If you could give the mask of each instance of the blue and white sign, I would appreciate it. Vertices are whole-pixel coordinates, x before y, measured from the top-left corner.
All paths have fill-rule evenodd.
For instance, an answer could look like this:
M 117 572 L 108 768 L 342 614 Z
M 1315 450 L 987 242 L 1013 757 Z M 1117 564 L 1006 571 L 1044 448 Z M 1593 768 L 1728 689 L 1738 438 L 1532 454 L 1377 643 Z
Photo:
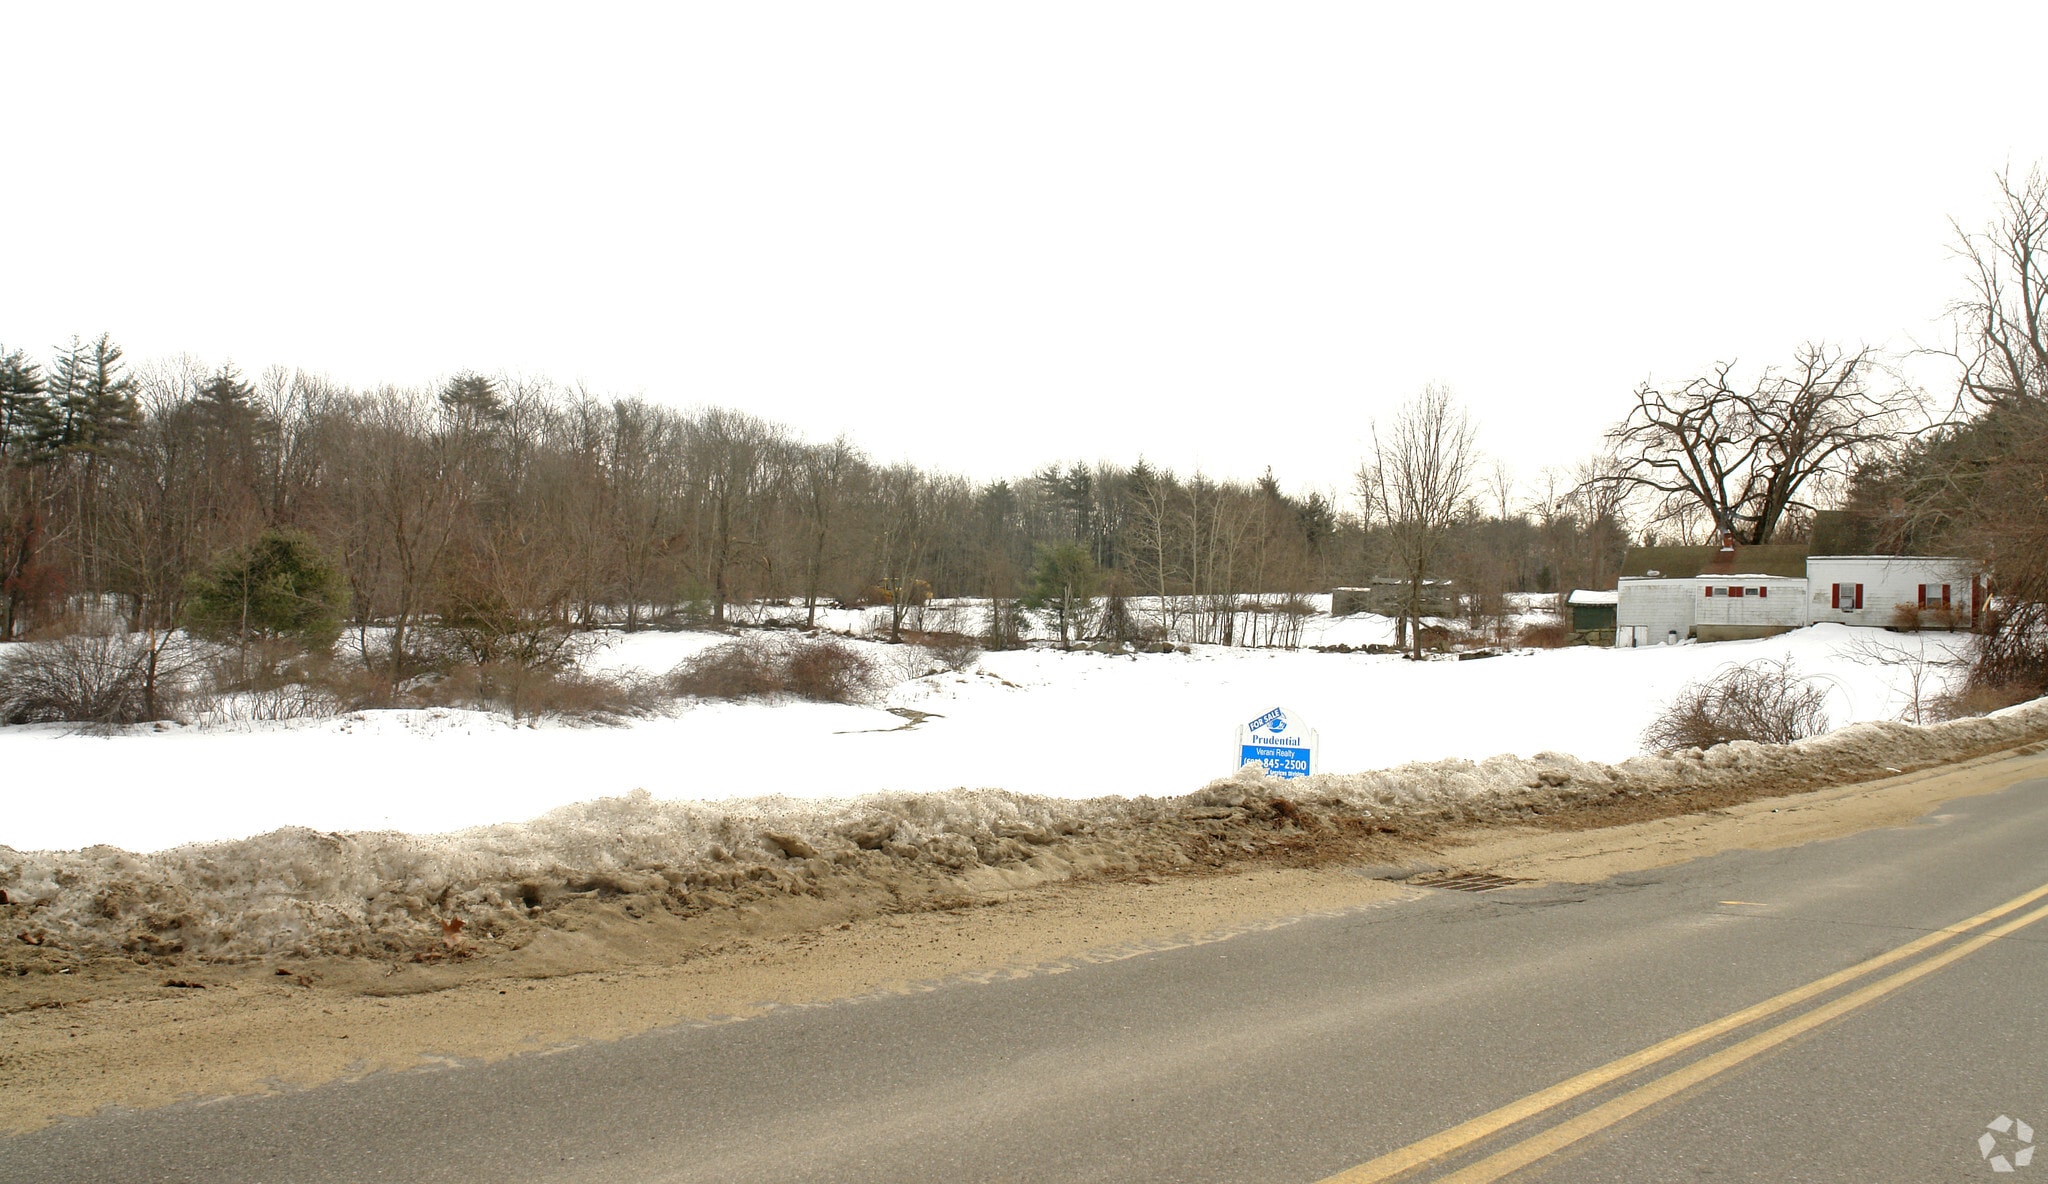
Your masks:
M 1314 772 L 1318 740 L 1317 732 L 1291 711 L 1276 706 L 1238 729 L 1239 766 L 1260 765 L 1271 776 L 1286 778 L 1306 777 Z

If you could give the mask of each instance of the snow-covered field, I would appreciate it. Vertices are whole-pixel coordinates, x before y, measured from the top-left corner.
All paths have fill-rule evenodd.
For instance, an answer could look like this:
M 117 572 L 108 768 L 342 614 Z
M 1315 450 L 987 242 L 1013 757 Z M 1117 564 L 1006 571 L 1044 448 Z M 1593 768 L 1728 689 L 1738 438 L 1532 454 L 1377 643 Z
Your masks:
M 220 726 L 168 726 L 106 737 L 55 726 L 0 728 L 0 844 L 27 852 L 108 844 L 143 853 L 193 841 L 240 838 L 295 824 L 325 831 L 384 830 L 429 833 L 533 817 L 558 806 L 643 789 L 660 799 L 847 798 L 878 791 L 996 788 L 1060 798 L 1185 794 L 1232 770 L 1235 726 L 1281 704 L 1321 731 L 1321 772 L 1356 772 L 1415 761 L 1556 751 L 1610 763 L 1637 753 L 1642 730 L 1683 684 L 1736 662 L 1787 658 L 1828 685 L 1831 724 L 1898 718 L 1911 705 L 1906 672 L 1858 660 L 1870 643 L 1946 657 L 1962 638 L 1821 626 L 1761 641 L 1620 650 L 1584 648 L 1514 653 L 1485 660 L 1408 662 L 1392 656 L 1196 647 L 1190 653 L 1126 656 L 1036 650 L 985 654 L 969 672 L 927 673 L 914 648 L 874 646 L 873 651 L 900 680 L 876 705 L 856 707 L 797 702 L 684 703 L 675 714 L 615 727 L 518 724 L 498 715 L 446 710 L 363 712 L 329 720 Z M 592 666 L 660 671 L 725 638 L 707 633 L 616 634 Z M 1383 618 L 1311 618 L 1307 643 L 1360 645 L 1391 640 Z

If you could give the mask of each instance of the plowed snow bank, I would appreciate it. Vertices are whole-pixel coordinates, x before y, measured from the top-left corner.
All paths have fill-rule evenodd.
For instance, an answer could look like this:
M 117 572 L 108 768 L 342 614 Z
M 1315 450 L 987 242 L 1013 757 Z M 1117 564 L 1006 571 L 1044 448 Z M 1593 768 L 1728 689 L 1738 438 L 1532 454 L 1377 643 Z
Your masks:
M 1605 765 L 1560 754 L 1435 762 L 1288 783 L 1244 772 L 1181 798 L 1050 799 L 995 791 L 876 795 L 839 803 L 769 798 L 711 804 L 659 801 L 642 792 L 560 808 L 527 822 L 425 836 L 284 829 L 242 841 L 190 845 L 143 856 L 103 846 L 72 852 L 22 852 L 0 846 L 0 909 L 9 966 L 52 971 L 77 955 L 192 955 L 216 959 L 331 953 L 436 959 L 522 944 L 568 900 L 621 897 L 621 907 L 689 913 L 785 894 L 838 899 L 851 911 L 887 911 L 909 896 L 1057 879 L 1090 869 L 1160 869 L 1232 859 L 1283 839 L 1299 847 L 1359 834 L 1540 815 L 1578 805 L 1699 789 L 1780 793 L 1869 779 L 2009 748 L 2048 736 L 2048 699 L 1984 717 L 1931 725 L 1865 723 L 1783 748 L 1742 743 Z

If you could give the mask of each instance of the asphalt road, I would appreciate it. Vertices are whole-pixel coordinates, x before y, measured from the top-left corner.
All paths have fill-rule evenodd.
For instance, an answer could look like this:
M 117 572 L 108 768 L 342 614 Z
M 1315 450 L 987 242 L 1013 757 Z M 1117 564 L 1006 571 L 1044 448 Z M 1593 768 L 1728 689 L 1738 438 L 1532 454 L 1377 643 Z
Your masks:
M 554 1055 L 382 1076 L 290 1094 L 99 1116 L 0 1141 L 0 1181 L 1002 1181 L 1320 1181 L 1607 1063 L 1853 965 L 2048 884 L 2048 780 L 1950 804 L 1921 824 L 1772 852 L 1737 852 L 1588 887 L 1535 887 L 1477 895 L 1432 890 L 1409 902 L 1057 974 L 784 1012 L 732 1025 L 679 1027 Z M 2030 1124 L 2048 1144 L 2048 919 L 2026 924 L 1747 1057 L 1737 1045 L 2048 905 L 2047 896 L 1975 929 L 1563 1102 L 1397 1179 L 1494 1179 L 1491 1157 L 1576 1119 L 1592 1129 L 1505 1177 L 1520 1181 L 1927 1181 L 1995 1178 L 1978 1138 L 2002 1115 Z M 2048 1150 L 2003 1178 L 2048 1180 Z M 2012 1163 L 2022 1146 L 2011 1123 L 1990 1151 Z M 1662 1088 L 1671 1094 L 1608 1122 L 1602 1117 Z M 1664 1076 L 1690 1066 L 1704 1079 L 1678 1089 Z M 1737 1061 L 1709 1076 L 1716 1054 Z

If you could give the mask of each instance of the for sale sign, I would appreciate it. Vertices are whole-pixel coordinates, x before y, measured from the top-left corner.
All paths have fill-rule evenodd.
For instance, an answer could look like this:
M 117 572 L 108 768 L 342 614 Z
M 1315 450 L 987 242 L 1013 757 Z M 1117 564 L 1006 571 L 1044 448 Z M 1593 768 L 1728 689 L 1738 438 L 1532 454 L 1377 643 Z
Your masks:
M 1239 767 L 1256 764 L 1263 767 L 1269 775 L 1285 778 L 1307 777 L 1313 773 L 1318 742 L 1317 732 L 1291 711 L 1276 707 L 1238 728 Z

